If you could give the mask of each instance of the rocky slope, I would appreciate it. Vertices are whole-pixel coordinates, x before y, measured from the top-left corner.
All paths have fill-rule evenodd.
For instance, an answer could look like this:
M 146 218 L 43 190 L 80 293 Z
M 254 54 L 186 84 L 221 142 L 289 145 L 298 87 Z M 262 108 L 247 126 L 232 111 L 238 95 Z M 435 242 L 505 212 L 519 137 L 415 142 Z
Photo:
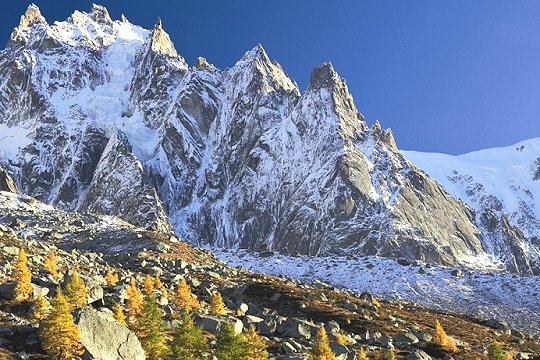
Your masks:
M 482 220 L 471 208 L 448 194 L 444 188 L 398 153 L 391 131 L 382 129 L 377 121 L 370 129 L 358 111 L 346 84 L 329 63 L 314 67 L 308 88 L 302 93 L 277 62 L 271 61 L 260 44 L 245 54 L 232 68 L 221 71 L 201 58 L 189 68 L 158 21 L 150 32 L 130 23 L 125 17 L 113 22 L 105 8 L 94 5 L 89 13 L 76 11 L 65 21 L 48 25 L 35 5 L 30 5 L 0 56 L 0 127 L 5 134 L 0 143 L 4 149 L 1 160 L 22 192 L 69 211 L 93 211 L 118 217 L 146 228 L 169 233 L 173 228 L 177 235 L 194 243 L 206 243 L 221 247 L 268 248 L 291 254 L 362 254 L 419 259 L 448 264 L 469 265 L 493 255 L 491 262 L 503 261 L 511 270 L 528 273 L 538 271 L 538 265 L 522 247 L 512 246 L 513 237 L 496 229 L 504 227 L 504 219 L 494 218 L 494 230 L 481 226 Z M 505 248 L 489 247 L 496 235 Z M 513 255 L 512 262 L 503 252 L 509 248 Z
M 126 302 L 126 285 L 134 278 L 141 288 L 145 273 L 160 277 L 164 287 L 154 293 L 164 313 L 168 332 L 179 324 L 175 316 L 180 309 L 173 299 L 174 288 L 183 277 L 204 305 L 196 319 L 208 339 L 213 339 L 225 321 L 232 322 L 239 333 L 252 323 L 267 340 L 270 359 L 306 360 L 318 326 L 325 325 L 330 338 L 332 349 L 339 359 L 355 360 L 355 350 L 362 345 L 372 359 L 383 359 L 392 348 L 399 358 L 425 360 L 451 357 L 456 359 L 485 358 L 486 347 L 492 339 L 500 340 L 505 350 L 513 353 L 516 359 L 533 359 L 535 354 L 540 354 L 540 344 L 526 333 L 511 328 L 504 322 L 493 319 L 486 321 L 451 313 L 431 310 L 410 303 L 379 301 L 372 294 L 355 292 L 316 281 L 311 284 L 303 283 L 291 277 L 276 277 L 254 273 L 242 268 L 229 266 L 208 253 L 162 234 L 131 225 L 113 217 L 65 212 L 24 195 L 0 192 L 0 212 L 11 214 L 0 218 L 0 358 L 5 359 L 45 359 L 37 334 L 38 323 L 28 317 L 29 304 L 17 304 L 10 297 L 12 266 L 20 247 L 26 248 L 35 293 L 50 299 L 65 274 L 76 267 L 89 288 L 88 306 L 73 311 L 80 330 L 85 351 L 83 358 L 110 358 L 112 354 L 120 359 L 145 359 L 136 334 L 114 320 L 111 314 L 112 301 Z M 435 318 L 439 320 L 457 343 L 457 352 L 452 353 L 435 344 L 433 338 Z M 226 304 L 226 314 L 221 316 L 208 315 L 208 302 L 211 293 L 216 291 L 222 294 Z M 60 275 L 57 279 L 44 266 L 44 259 L 52 250 L 57 253 Z M 108 268 L 119 274 L 119 282 L 113 286 L 107 286 L 104 276 Z M 344 344 L 336 342 L 341 333 Z M 164 298 L 164 288 L 170 296 Z

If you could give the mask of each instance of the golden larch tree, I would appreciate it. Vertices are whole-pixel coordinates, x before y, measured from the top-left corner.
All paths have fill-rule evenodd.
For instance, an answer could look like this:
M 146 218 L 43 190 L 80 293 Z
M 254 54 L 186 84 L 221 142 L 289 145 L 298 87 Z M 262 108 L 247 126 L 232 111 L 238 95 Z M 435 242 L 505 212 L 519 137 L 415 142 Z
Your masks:
M 119 302 L 113 302 L 112 304 L 112 308 L 113 316 L 118 322 L 125 325 L 126 323 L 126 317 L 123 311 L 122 306 Z
M 357 351 L 357 360 L 368 360 L 367 354 L 362 346 L 360 346 Z
M 50 305 L 43 295 L 39 294 L 33 302 L 32 306 L 29 313 L 29 317 L 39 322 L 40 321 L 46 318 L 47 314 L 48 314 Z
M 324 326 L 320 326 L 316 334 L 314 344 L 310 352 L 310 360 L 337 360 L 335 355 L 330 348 L 329 344 L 329 340 Z
M 445 348 L 448 346 L 448 337 L 444 329 L 438 320 L 436 318 L 435 323 L 435 328 L 434 341 L 442 347 Z
M 87 286 L 84 283 L 77 271 L 73 271 L 71 275 L 70 274 L 68 278 L 64 289 L 65 295 L 72 308 L 76 308 L 81 307 L 87 304 L 88 290 Z
M 163 355 L 167 354 L 169 350 L 165 333 L 166 327 L 163 317 L 164 313 L 159 307 L 154 296 L 148 296 L 144 298 L 142 309 L 138 315 L 137 313 L 137 334 L 141 342 L 143 348 L 146 354 L 149 359 L 161 359 Z
M 154 281 L 152 277 L 146 273 L 144 281 L 144 285 L 143 289 L 144 295 L 151 295 L 154 293 L 155 289 L 154 285 Z
M 61 289 L 57 289 L 56 296 L 52 299 L 50 312 L 41 325 L 39 335 L 42 347 L 51 358 L 60 359 L 70 359 L 75 356 L 82 354 L 83 347 L 80 342 L 80 332 L 74 321 L 71 311 L 71 307 L 66 296 L 62 293 Z
M 161 289 L 163 286 L 163 284 L 159 276 L 160 275 L 156 275 L 154 279 L 154 288 L 157 290 L 161 290 Z
M 258 334 L 253 324 L 251 324 L 248 329 L 247 333 L 244 333 L 245 347 L 245 351 L 248 359 L 253 360 L 266 360 L 268 357 L 268 353 L 266 349 L 266 343 L 262 336 Z
M 55 278 L 58 278 L 58 259 L 56 253 L 57 252 L 51 251 L 46 257 L 44 260 L 44 268 L 50 271 L 51 275 Z
M 188 311 L 195 309 L 200 307 L 200 304 L 195 295 L 192 294 L 190 287 L 187 283 L 184 278 L 181 278 L 177 286 L 173 297 L 173 301 L 178 305 L 184 309 Z
M 13 296 L 16 301 L 19 302 L 29 299 L 33 293 L 33 288 L 31 283 L 32 275 L 28 267 L 26 251 L 21 247 L 19 251 L 18 257 L 15 262 L 13 275 L 12 275 L 15 286 L 13 290 Z
M 218 292 L 214 292 L 211 296 L 210 302 L 209 306 L 211 315 L 221 315 L 225 314 L 225 305 L 222 298 L 221 294 Z
M 119 278 L 117 274 L 113 272 L 110 268 L 108 268 L 105 277 L 105 279 L 107 286 L 114 286 L 119 280 Z
M 129 316 L 133 316 L 140 312 L 142 308 L 143 300 L 143 294 L 139 289 L 134 279 L 132 278 L 129 285 L 126 289 L 127 297 L 127 308 Z

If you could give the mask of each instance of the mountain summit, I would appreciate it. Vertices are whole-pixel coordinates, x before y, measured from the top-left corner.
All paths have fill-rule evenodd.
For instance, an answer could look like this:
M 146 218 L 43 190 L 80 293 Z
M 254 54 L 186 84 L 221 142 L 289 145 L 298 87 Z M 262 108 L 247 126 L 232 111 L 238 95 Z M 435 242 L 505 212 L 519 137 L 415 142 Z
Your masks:
M 531 273 L 540 271 L 537 258 L 531 255 L 538 245 L 519 235 L 517 225 L 495 216 L 493 229 L 484 226 L 472 208 L 449 194 L 443 187 L 399 153 L 391 131 L 382 129 L 378 121 L 370 130 L 356 106 L 344 79 L 327 63 L 314 67 L 309 85 L 303 93 L 277 62 L 271 60 L 260 44 L 245 54 L 232 68 L 222 71 L 201 58 L 191 69 L 179 55 L 159 19 L 151 31 L 130 23 L 126 18 L 113 21 L 104 7 L 94 5 L 89 13 L 76 11 L 65 21 L 48 25 L 36 6 L 31 4 L 0 56 L 0 119 L 2 156 L 0 160 L 22 192 L 67 210 L 117 215 L 125 220 L 163 233 L 172 231 L 188 241 L 216 246 L 274 250 L 289 254 L 364 254 L 432 261 L 444 264 L 473 265 L 483 262 L 500 263 L 513 271 Z M 508 254 L 489 246 L 494 236 L 512 252 Z

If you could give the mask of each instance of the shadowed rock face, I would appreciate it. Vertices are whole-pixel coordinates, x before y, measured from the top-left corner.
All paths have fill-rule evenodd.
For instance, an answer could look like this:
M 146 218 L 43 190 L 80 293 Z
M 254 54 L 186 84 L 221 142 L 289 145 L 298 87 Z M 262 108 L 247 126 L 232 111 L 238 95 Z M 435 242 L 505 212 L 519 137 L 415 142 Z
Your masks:
M 399 154 L 391 129 L 383 130 L 377 121 L 369 130 L 344 81 L 328 62 L 314 68 L 308 88 L 302 94 L 278 63 L 271 61 L 260 44 L 245 54 L 232 68 L 221 71 L 202 58 L 190 69 L 176 51 L 159 20 L 151 32 L 132 25 L 125 18 L 114 22 L 103 7 L 93 7 L 90 13 L 76 12 L 65 22 L 48 25 L 31 6 L 0 58 L 0 124 L 27 129 L 30 142 L 8 161 L 23 192 L 71 211 L 92 211 L 119 216 L 130 222 L 163 232 L 173 229 L 186 240 L 218 246 L 272 249 L 291 254 L 355 253 L 428 260 L 448 264 L 460 264 L 463 256 L 472 257 L 485 254 L 484 241 L 492 233 L 479 231 L 477 215 L 461 202 L 449 196 L 443 188 Z M 516 254 L 516 271 L 530 270 L 525 254 Z M 495 225 L 502 226 L 502 218 Z

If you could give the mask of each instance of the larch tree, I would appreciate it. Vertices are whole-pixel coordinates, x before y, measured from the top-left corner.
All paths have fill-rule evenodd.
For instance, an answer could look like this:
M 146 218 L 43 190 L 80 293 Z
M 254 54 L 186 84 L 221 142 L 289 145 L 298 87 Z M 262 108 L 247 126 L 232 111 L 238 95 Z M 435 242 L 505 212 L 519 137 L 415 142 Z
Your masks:
M 435 323 L 435 328 L 434 341 L 442 347 L 445 348 L 448 346 L 448 337 L 444 329 L 438 320 L 436 318 Z
M 133 316 L 137 314 L 141 311 L 143 302 L 143 294 L 139 289 L 134 279 L 132 278 L 129 284 L 126 289 L 127 297 L 127 308 L 129 316 Z
M 58 287 L 56 295 L 51 302 L 51 308 L 49 314 L 41 324 L 39 332 L 42 347 L 51 358 L 60 359 L 70 359 L 82 353 L 83 348 L 80 342 L 80 332 L 74 321 L 71 311 L 71 307 L 66 297 Z
M 148 358 L 153 359 L 160 359 L 169 352 L 166 335 L 165 334 L 166 326 L 163 318 L 164 312 L 159 307 L 154 296 L 148 296 L 144 298 L 142 309 L 137 316 L 137 334 L 145 352 Z
M 499 342 L 494 339 L 491 342 L 487 349 L 488 351 L 488 360 L 505 360 L 505 355 L 501 347 Z
M 159 276 L 160 275 L 156 275 L 154 279 L 154 288 L 157 290 L 161 290 L 161 289 L 163 286 L 163 284 Z
M 190 286 L 187 283 L 184 278 L 181 278 L 177 286 L 173 297 L 173 301 L 182 308 L 188 311 L 188 312 L 192 310 L 200 307 L 200 304 L 195 295 L 192 294 Z
M 357 360 L 368 360 L 367 354 L 362 346 L 360 346 L 357 351 Z
M 217 335 L 216 340 L 216 347 L 214 355 L 220 360 L 252 360 L 247 357 L 244 338 L 236 333 L 232 324 L 227 321 L 222 327 L 222 328 Z
M 246 355 L 248 359 L 253 360 L 266 360 L 268 357 L 268 353 L 266 349 L 266 343 L 262 336 L 258 334 L 253 324 L 251 324 L 248 329 L 247 333 L 244 333 L 245 347 Z
M 196 326 L 190 313 L 183 310 L 180 321 L 181 323 L 175 330 L 171 346 L 170 359 L 198 360 L 209 359 L 209 349 L 200 327 Z
M 119 278 L 117 274 L 113 272 L 110 268 L 108 268 L 105 277 L 105 279 L 107 286 L 114 286 L 119 280 Z
M 32 297 L 33 292 L 33 288 L 31 283 L 32 275 L 28 267 L 26 251 L 21 247 L 19 251 L 18 257 L 16 261 L 15 260 L 14 271 L 12 277 L 15 284 L 13 291 L 13 296 L 16 302 L 20 302 L 24 301 Z
M 113 317 L 120 323 L 125 325 L 126 323 L 126 317 L 123 311 L 122 306 L 120 303 L 115 301 L 115 302 L 112 303 L 112 309 Z
M 221 315 L 225 314 L 225 305 L 222 298 L 221 294 L 218 292 L 214 292 L 211 296 L 209 307 L 210 307 L 210 313 L 213 315 Z
M 310 352 L 310 360 L 337 360 L 335 355 L 330 348 L 329 344 L 329 340 L 324 326 L 320 326 L 316 334 L 315 338 L 315 342 Z
M 48 270 L 54 278 L 58 278 L 58 259 L 56 253 L 57 252 L 51 251 L 46 257 L 44 260 L 44 268 Z
M 73 271 L 68 277 L 64 290 L 66 298 L 73 308 L 81 307 L 87 304 L 88 290 L 87 286 L 84 283 L 77 271 Z
M 148 274 L 146 274 L 144 281 L 144 285 L 143 289 L 144 295 L 146 295 L 148 296 L 153 294 L 155 290 L 154 283 L 154 279 Z
M 39 322 L 40 321 L 46 318 L 49 311 L 50 304 L 49 303 L 45 298 L 44 296 L 40 294 L 36 298 L 33 302 L 32 306 L 29 313 L 29 317 Z

